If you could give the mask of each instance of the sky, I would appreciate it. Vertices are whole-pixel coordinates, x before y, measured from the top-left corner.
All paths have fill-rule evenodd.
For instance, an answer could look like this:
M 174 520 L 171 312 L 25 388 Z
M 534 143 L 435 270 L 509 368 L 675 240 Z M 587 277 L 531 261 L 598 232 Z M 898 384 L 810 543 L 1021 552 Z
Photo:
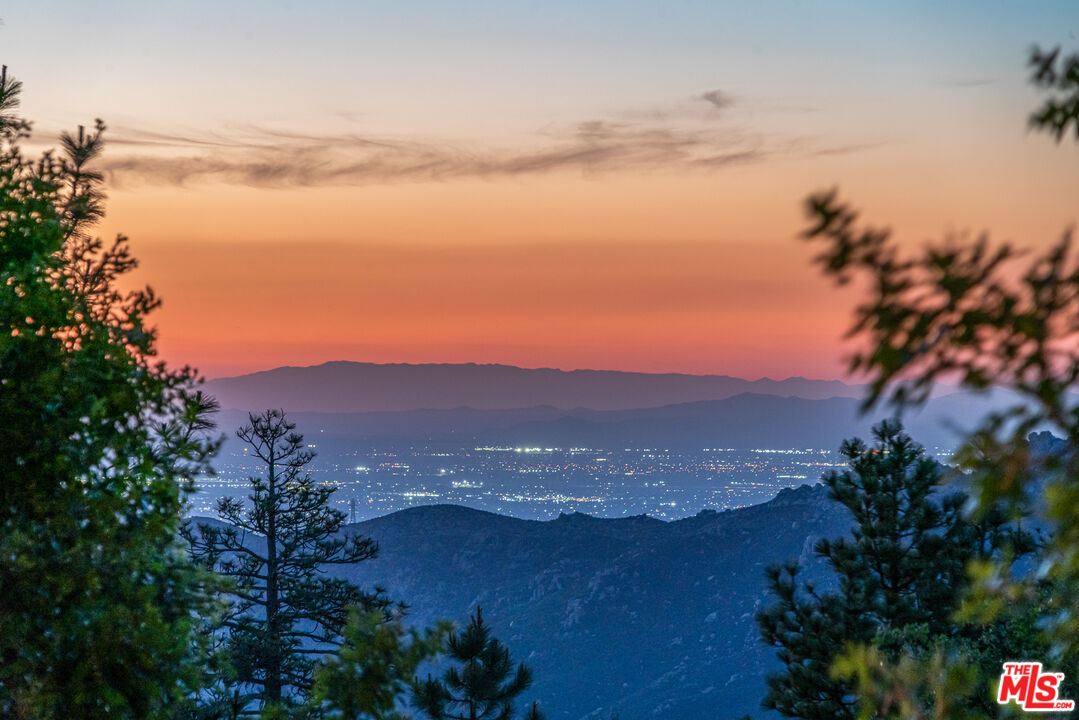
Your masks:
M 560 2 L 345 1 L 79 2 L 0 3 L 0 59 L 24 84 L 22 114 L 35 122 L 34 146 L 48 147 L 60 131 L 102 117 L 109 127 L 104 158 L 110 200 L 102 235 L 126 234 L 141 265 L 134 280 L 150 284 L 165 302 L 155 317 L 162 356 L 213 377 L 323 361 L 508 363 L 522 366 L 729 374 L 743 376 L 843 378 L 850 346 L 843 341 L 858 290 L 837 290 L 812 266 L 813 248 L 799 239 L 806 195 L 833 186 L 875 224 L 889 226 L 912 248 L 945 236 L 984 232 L 1022 245 L 1047 246 L 1078 219 L 1079 148 L 1028 132 L 1025 120 L 1040 98 L 1027 83 L 1026 56 L 1032 44 L 1079 49 L 1079 6 L 1073 2 L 658 1 Z

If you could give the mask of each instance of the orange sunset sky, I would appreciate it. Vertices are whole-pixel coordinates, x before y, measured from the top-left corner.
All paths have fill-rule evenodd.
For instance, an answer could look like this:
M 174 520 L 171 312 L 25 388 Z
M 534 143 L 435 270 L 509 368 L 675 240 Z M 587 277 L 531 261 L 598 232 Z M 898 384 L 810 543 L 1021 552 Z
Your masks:
M 1079 156 L 1074 146 L 1027 132 L 1025 119 L 1039 98 L 1026 82 L 1025 58 L 1031 44 L 1079 49 L 1079 7 L 1070 2 L 754 3 L 718 2 L 235 2 L 79 4 L 47 0 L 0 11 L 0 58 L 24 84 L 23 113 L 36 123 L 35 145 L 46 148 L 60 130 L 102 116 L 110 127 L 105 158 L 110 198 L 102 234 L 126 233 L 143 265 L 138 272 L 166 301 L 156 316 L 163 356 L 215 376 L 340 359 L 379 362 L 504 362 L 528 367 L 593 368 L 764 376 L 843 377 L 843 332 L 857 294 L 833 289 L 810 264 L 814 249 L 798 241 L 802 201 L 811 191 L 836 186 L 874 222 L 891 226 L 911 247 L 949 233 L 986 231 L 1019 244 L 1047 245 L 1078 218 Z

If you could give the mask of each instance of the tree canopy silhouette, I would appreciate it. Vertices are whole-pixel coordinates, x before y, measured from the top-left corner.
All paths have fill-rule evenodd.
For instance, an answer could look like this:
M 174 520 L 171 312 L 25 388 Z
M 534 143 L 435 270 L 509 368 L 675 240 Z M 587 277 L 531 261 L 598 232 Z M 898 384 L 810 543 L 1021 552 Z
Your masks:
M 464 631 L 452 633 L 447 640 L 447 656 L 459 666 L 449 667 L 441 679 L 429 679 L 416 684 L 413 702 L 432 720 L 512 720 L 515 715 L 513 702 L 532 684 L 531 670 L 523 663 L 514 666 L 507 648 L 491 634 L 489 627 L 484 622 L 481 609 L 477 608 Z M 524 720 L 542 720 L 543 716 L 534 702 L 525 713 Z
M 371 539 L 358 536 L 338 537 L 346 516 L 328 504 L 334 488 L 315 483 L 305 468 L 315 456 L 281 409 L 249 415 L 249 423 L 236 431 L 265 471 L 263 475 L 249 478 L 252 493 L 246 498 L 222 498 L 216 506 L 223 525 L 200 524 L 197 528 L 185 525 L 184 532 L 195 558 L 234 581 L 231 606 L 219 625 L 238 687 L 238 707 L 248 709 L 302 704 L 310 695 L 317 661 L 341 648 L 341 633 L 351 608 L 378 609 L 389 605 L 380 592 L 368 593 L 348 581 L 326 575 L 327 566 L 361 562 L 376 557 L 378 547 Z
M 833 676 L 833 665 L 851 644 L 876 643 L 892 656 L 925 654 L 931 637 L 979 634 L 977 630 L 956 627 L 952 617 L 968 586 L 967 565 L 972 560 L 989 558 L 1006 547 L 1029 553 L 1034 543 L 1028 534 L 1009 526 L 1003 513 L 993 513 L 975 523 L 962 512 L 968 498 L 963 492 L 945 492 L 942 467 L 905 433 L 898 421 L 888 420 L 874 427 L 875 442 L 870 446 L 859 439 L 844 441 L 841 451 L 849 463 L 843 472 L 830 471 L 822 478 L 831 498 L 846 507 L 854 522 L 850 537 L 819 540 L 814 552 L 826 561 L 837 582 L 834 590 L 822 593 L 811 583 L 799 583 L 797 562 L 769 568 L 767 575 L 775 602 L 756 616 L 765 642 L 776 647 L 784 669 L 767 677 L 768 691 L 762 705 L 786 716 L 814 720 L 857 717 L 859 701 L 849 680 Z
M 89 233 L 104 211 L 102 176 L 92 168 L 104 145 L 104 123 L 61 136 L 61 150 L 30 160 L 19 148 L 32 126 L 16 115 L 21 85 L 3 69 L 0 73 L 0 337 L 0 613 L 0 716 L 43 718 L 164 718 L 198 681 L 192 642 L 193 612 L 206 607 L 208 577 L 191 566 L 176 539 L 183 499 L 193 475 L 206 469 L 215 444 L 205 438 L 216 403 L 195 391 L 192 369 L 171 370 L 156 359 L 156 332 L 145 323 L 160 302 L 149 289 L 122 292 L 118 282 L 137 265 L 124 236 L 107 243 Z
M 905 251 L 887 229 L 867 225 L 833 190 L 811 196 L 806 205 L 811 224 L 805 237 L 824 247 L 818 259 L 824 273 L 842 284 L 856 277 L 864 281 L 869 294 L 857 308 L 851 335 L 861 340 L 863 349 L 852 357 L 851 370 L 867 374 L 871 382 L 866 408 L 885 401 L 899 408 L 923 405 L 938 381 L 956 382 L 967 390 L 1010 389 L 1019 399 L 1009 408 L 988 414 L 955 455 L 959 466 L 968 472 L 978 491 L 977 515 L 1004 505 L 1016 516 L 1037 505 L 1052 528 L 1048 540 L 1039 553 L 1036 576 L 1016 568 L 1008 554 L 970 564 L 976 582 L 962 609 L 963 617 L 986 623 L 1011 616 L 1014 626 L 1026 625 L 1031 647 L 1040 649 L 1040 660 L 1071 671 L 1079 654 L 1079 525 L 1073 521 L 1079 501 L 1079 404 L 1073 390 L 1079 378 L 1079 265 L 1069 231 L 1043 252 L 1021 252 L 1009 243 L 992 243 L 986 234 L 975 239 L 949 238 L 918 253 Z M 944 646 L 923 662 L 886 662 L 877 647 L 855 648 L 838 670 L 857 681 L 864 701 L 863 715 L 915 717 L 969 716 L 963 705 L 977 683 L 974 653 L 970 647 Z M 1079 140 L 1079 56 L 1035 48 L 1030 54 L 1031 83 L 1046 91 L 1046 100 L 1029 118 L 1030 125 L 1061 142 L 1072 128 Z M 1027 438 L 1032 431 L 1048 428 L 1065 439 L 1062 449 L 1037 453 Z

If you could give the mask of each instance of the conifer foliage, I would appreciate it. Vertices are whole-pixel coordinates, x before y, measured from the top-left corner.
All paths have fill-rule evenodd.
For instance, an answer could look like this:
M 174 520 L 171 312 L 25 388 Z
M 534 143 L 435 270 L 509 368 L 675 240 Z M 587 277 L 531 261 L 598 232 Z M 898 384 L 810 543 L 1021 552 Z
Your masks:
M 31 126 L 16 115 L 21 85 L 3 69 L 0 79 L 0 475 L 0 716 L 22 718 L 162 718 L 185 696 L 196 691 L 191 636 L 194 614 L 206 605 L 206 576 L 188 562 L 176 537 L 188 478 L 205 469 L 215 444 L 205 438 L 215 404 L 194 390 L 195 375 L 189 368 L 174 372 L 155 359 L 156 333 L 145 322 L 159 302 L 149 289 L 121 292 L 117 284 L 136 264 L 122 236 L 107 244 L 88 231 L 104 211 L 103 177 L 91 167 L 103 148 L 104 124 L 61 136 L 62 151 L 30 160 L 19 149 Z
M 858 709 L 857 698 L 849 681 L 833 677 L 833 665 L 849 645 L 879 643 L 884 651 L 896 654 L 924 651 L 933 639 L 959 633 L 952 617 L 968 585 L 966 570 L 969 561 L 987 558 L 1004 546 L 1023 552 L 1030 549 L 1032 538 L 1009 525 L 1002 513 L 991 513 L 976 523 L 962 513 L 967 496 L 959 492 L 937 497 L 942 478 L 940 466 L 894 422 L 886 420 L 874 428 L 875 442 L 871 447 L 857 438 L 841 445 L 849 467 L 842 472 L 829 472 L 822 478 L 831 498 L 845 506 L 855 521 L 849 538 L 820 541 L 814 550 L 834 572 L 838 583 L 832 592 L 820 593 L 811 583 L 799 584 L 797 563 L 768 569 L 768 579 L 777 602 L 757 615 L 764 641 L 776 647 L 784 670 L 768 677 L 768 692 L 762 704 L 787 716 L 815 720 L 856 717 Z
M 387 606 L 379 592 L 367 593 L 345 580 L 326 576 L 326 566 L 356 563 L 376 557 L 378 546 L 369 538 L 337 536 L 346 516 L 328 504 L 334 489 L 316 484 L 304 469 L 315 456 L 280 409 L 249 415 L 249 424 L 239 429 L 237 436 L 247 444 L 266 474 L 250 478 L 251 492 L 246 503 L 237 497 L 220 499 L 216 508 L 224 525 L 202 524 L 184 529 L 194 557 L 233 580 L 232 605 L 219 626 L 235 676 L 236 706 L 244 708 L 273 708 L 296 705 L 309 697 L 318 660 L 341 647 L 341 633 L 352 607 L 375 609 Z
M 386 618 L 384 613 L 376 611 L 362 612 L 354 609 L 344 630 L 344 643 L 336 655 L 329 658 L 317 669 L 312 706 L 320 717 L 346 720 L 412 720 L 404 707 L 420 664 L 436 657 L 441 650 L 449 627 L 449 623 L 440 623 L 422 633 L 405 627 L 400 617 Z
M 919 407 L 928 401 L 937 382 L 957 383 L 965 391 L 1007 390 L 1014 403 L 987 414 L 962 444 L 954 459 L 977 487 L 977 513 L 992 513 L 1003 505 L 1019 515 L 1034 506 L 1050 531 L 1033 564 L 1015 564 L 1013 554 L 1003 553 L 970 564 L 973 581 L 962 606 L 963 616 L 983 625 L 974 643 L 943 643 L 926 657 L 899 659 L 871 643 L 852 648 L 837 669 L 858 682 L 862 714 L 877 717 L 967 717 L 966 709 L 978 702 L 994 705 L 974 711 L 979 716 L 1001 713 L 986 688 L 999 678 L 1000 663 L 1015 657 L 1044 658 L 1070 682 L 1079 652 L 1079 524 L 1074 521 L 1079 501 L 1079 409 L 1074 391 L 1078 378 L 1079 263 L 1070 230 L 1058 240 L 1025 250 L 982 234 L 975 239 L 948 237 L 913 252 L 897 241 L 890 229 L 863 221 L 857 211 L 833 190 L 812 195 L 805 206 L 811 223 L 804 236 L 823 248 L 817 259 L 824 274 L 843 284 L 858 278 L 869 293 L 857 307 L 851 332 L 863 349 L 851 359 L 851 368 L 870 378 L 866 408 L 883 401 L 898 407 Z M 1044 99 L 1028 118 L 1029 127 L 1050 135 L 1057 142 L 1079 138 L 1079 54 L 1034 47 L 1029 56 L 1030 79 Z M 1040 453 L 1031 448 L 1030 433 L 1048 428 L 1064 439 L 1060 451 Z M 1063 696 L 1074 698 L 1074 687 Z
M 447 643 L 447 657 L 458 665 L 449 668 L 441 679 L 428 678 L 416 685 L 413 701 L 431 720 L 512 720 L 516 717 L 513 704 L 516 698 L 532 684 L 531 670 L 523 662 L 514 667 L 507 648 L 493 636 L 483 619 L 481 607 L 477 609 L 464 631 L 450 634 Z M 532 703 L 524 716 L 524 720 L 542 720 L 543 716 L 536 703 Z

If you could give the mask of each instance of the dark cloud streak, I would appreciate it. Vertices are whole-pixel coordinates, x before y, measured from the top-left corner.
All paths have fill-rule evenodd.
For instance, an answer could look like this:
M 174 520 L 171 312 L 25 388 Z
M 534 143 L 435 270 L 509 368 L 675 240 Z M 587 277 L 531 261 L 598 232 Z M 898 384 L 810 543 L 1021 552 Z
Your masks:
M 723 91 L 717 89 L 706 92 L 699 96 L 699 99 L 711 105 L 714 110 L 725 110 L 733 104 L 733 99 Z
M 731 127 L 717 127 L 714 122 L 658 118 L 651 120 L 594 120 L 538 135 L 536 147 L 474 148 L 462 143 L 403 139 L 354 134 L 326 135 L 285 131 L 255 126 L 234 129 L 231 135 L 153 132 L 119 128 L 110 139 L 113 145 L 131 149 L 125 157 L 106 156 L 100 165 L 114 185 L 122 187 L 137 183 L 181 185 L 206 181 L 260 187 L 299 187 L 437 181 L 464 178 L 489 178 L 535 175 L 568 171 L 591 175 L 630 171 L 688 170 L 713 171 L 731 165 L 758 162 L 775 155 L 828 154 L 858 150 L 855 145 L 849 148 L 771 147 L 762 139 Z M 715 89 L 697 97 L 717 109 L 730 107 L 732 100 L 725 94 Z
M 111 181 L 121 186 L 136 182 L 179 184 L 208 180 L 262 187 L 365 184 L 378 182 L 433 181 L 467 177 L 489 177 L 531 175 L 573 170 L 589 174 L 634 170 L 714 165 L 714 157 L 738 156 L 747 161 L 759 154 L 752 148 L 741 147 L 744 142 L 736 134 L 596 121 L 580 123 L 568 136 L 548 142 L 537 148 L 470 150 L 458 145 L 384 140 L 351 135 L 315 136 L 266 131 L 261 141 L 243 140 L 230 144 L 219 139 L 138 133 L 121 135 L 112 142 L 123 147 L 170 150 L 183 147 L 193 152 L 184 154 L 162 153 L 130 154 L 125 157 L 107 158 L 101 164 Z

